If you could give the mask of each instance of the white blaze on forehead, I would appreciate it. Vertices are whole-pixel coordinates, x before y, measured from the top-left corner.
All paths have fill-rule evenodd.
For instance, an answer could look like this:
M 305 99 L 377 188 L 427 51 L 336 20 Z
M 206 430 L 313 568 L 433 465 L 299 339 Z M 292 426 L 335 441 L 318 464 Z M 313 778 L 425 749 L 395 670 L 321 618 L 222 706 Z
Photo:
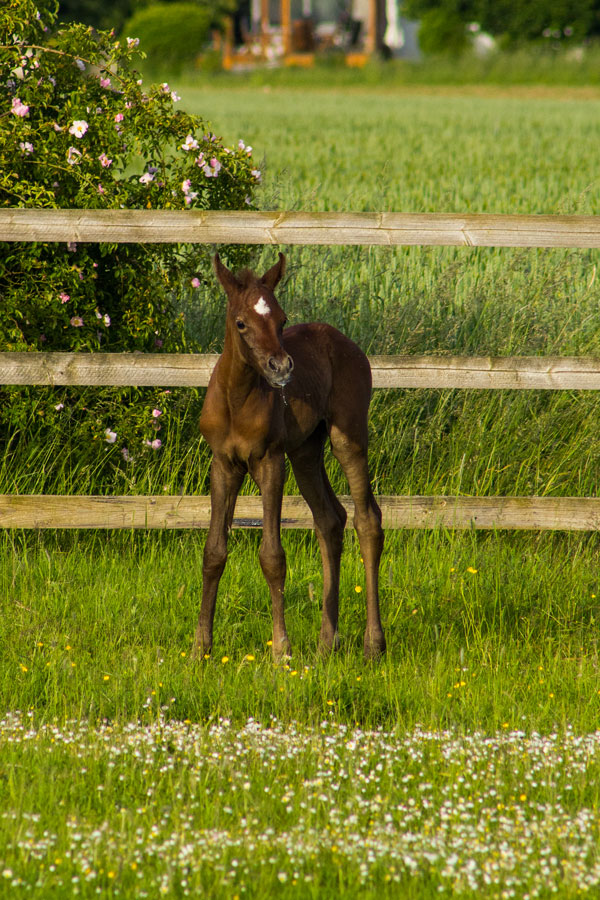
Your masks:
M 270 307 L 261 295 L 257 302 L 254 306 L 254 310 L 259 314 L 263 316 L 269 315 L 271 311 Z

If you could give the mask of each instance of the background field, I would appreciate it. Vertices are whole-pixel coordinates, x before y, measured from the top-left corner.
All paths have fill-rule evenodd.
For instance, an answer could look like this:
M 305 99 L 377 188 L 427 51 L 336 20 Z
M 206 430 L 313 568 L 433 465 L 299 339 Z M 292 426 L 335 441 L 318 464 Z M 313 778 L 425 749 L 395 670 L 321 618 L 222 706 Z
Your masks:
M 382 566 L 382 609 L 391 649 L 382 664 L 364 666 L 359 651 L 364 620 L 360 555 L 352 534 L 347 536 L 342 578 L 342 652 L 330 661 L 316 657 L 321 565 L 313 536 L 287 532 L 289 629 L 295 653 L 288 667 L 274 669 L 269 656 L 270 616 L 257 559 L 259 534 L 234 533 L 217 616 L 215 658 L 192 666 L 188 657 L 199 598 L 203 534 L 0 534 L 1 625 L 0 697 L 3 711 L 22 710 L 24 720 L 3 722 L 0 743 L 0 807 L 16 814 L 20 836 L 6 845 L 4 887 L 74 889 L 91 896 L 97 888 L 128 895 L 142 869 L 149 896 L 203 887 L 225 896 L 273 890 L 310 897 L 326 886 L 363 896 L 403 888 L 428 897 L 439 889 L 528 891 L 539 896 L 554 878 L 570 892 L 597 885 L 597 825 L 580 837 L 581 872 L 565 868 L 561 830 L 595 807 L 592 750 L 570 789 L 572 753 L 557 754 L 556 775 L 535 777 L 537 763 L 525 753 L 522 771 L 508 763 L 494 782 L 498 803 L 512 809 L 513 839 L 496 820 L 489 826 L 498 839 L 474 882 L 450 863 L 458 837 L 451 828 L 439 856 L 426 847 L 416 860 L 358 857 L 343 849 L 344 867 L 334 868 L 336 824 L 324 807 L 314 812 L 315 841 L 295 879 L 286 842 L 248 851 L 274 815 L 268 789 L 277 773 L 300 793 L 319 776 L 326 740 L 294 770 L 266 765 L 251 740 L 235 736 L 250 716 L 265 726 L 297 729 L 309 744 L 323 722 L 413 736 L 418 725 L 456 735 L 527 733 L 587 734 L 597 729 L 600 703 L 597 643 L 599 542 L 595 535 L 439 532 L 389 534 Z M 526 213 L 599 213 L 597 151 L 600 97 L 585 93 L 402 90 L 250 89 L 208 83 L 178 86 L 184 106 L 209 118 L 214 132 L 252 144 L 263 177 L 262 208 Z M 320 318 L 340 327 L 371 353 L 600 355 L 597 251 L 356 248 L 287 248 L 289 270 L 279 295 L 291 323 Z M 377 391 L 372 406 L 372 468 L 378 493 L 420 493 L 597 495 L 599 460 L 597 395 L 573 392 Z M 192 438 L 199 400 L 182 393 L 159 460 L 109 481 L 96 479 L 94 465 L 78 448 L 27 440 L 0 465 L 2 491 L 207 491 L 208 452 Z M 221 740 L 250 748 L 233 769 L 249 773 L 253 802 L 242 804 L 243 784 L 215 782 L 203 774 L 192 786 L 177 737 L 168 736 L 165 721 L 214 724 L 226 716 L 234 726 Z M 220 829 L 241 839 L 217 870 L 196 869 L 182 857 L 166 855 L 164 864 L 134 855 L 136 827 L 150 845 L 153 831 L 184 834 L 181 818 L 187 810 L 198 830 Z M 390 814 L 399 829 L 405 801 L 425 810 L 422 786 L 400 795 L 398 762 L 375 775 L 379 750 L 371 750 L 372 788 L 354 829 L 366 847 L 372 827 Z M 147 767 L 156 792 L 146 806 L 148 773 L 124 767 L 126 790 L 108 779 L 104 746 L 124 739 L 130 721 L 158 729 L 161 751 Z M 223 301 L 215 287 L 194 303 L 182 297 L 189 328 L 208 351 L 220 348 Z M 493 857 L 505 838 L 519 856 L 519 821 L 534 829 L 550 873 L 543 881 L 541 855 L 494 874 Z M 115 738 L 96 731 L 75 754 L 49 752 L 71 719 L 110 723 Z M 457 774 L 428 751 L 419 764 L 423 781 L 440 791 L 427 801 L 442 811 L 445 780 Z M 55 841 L 43 848 L 44 811 L 63 799 Z M 309 815 L 293 804 L 292 812 L 274 820 L 279 839 Z M 89 836 L 105 821 L 128 845 L 94 843 Z M 74 828 L 89 844 L 83 863 L 73 849 Z M 257 267 L 270 265 L 274 249 L 254 254 Z M 219 754 L 202 729 L 190 739 Z M 243 874 L 228 877 L 235 854 L 244 859 Z M 557 832 L 542 838 L 541 823 L 555 817 Z M 345 748 L 349 734 L 334 732 L 332 746 Z M 461 803 L 478 791 L 467 777 Z M 49 753 L 18 757 L 37 743 Z M 107 788 L 88 802 L 91 781 Z M 59 397 L 40 392 L 40 408 Z M 71 773 L 75 757 L 89 775 Z M 335 488 L 347 490 L 333 467 Z M 216 813 L 227 806 L 233 821 Z M 422 837 L 425 819 L 413 825 Z

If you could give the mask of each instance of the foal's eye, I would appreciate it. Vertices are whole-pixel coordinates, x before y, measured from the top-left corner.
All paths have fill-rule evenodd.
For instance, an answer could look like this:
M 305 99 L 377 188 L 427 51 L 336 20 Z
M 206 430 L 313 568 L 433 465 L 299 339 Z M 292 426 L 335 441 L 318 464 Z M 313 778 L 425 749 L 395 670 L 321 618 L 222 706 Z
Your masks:
M 239 318 L 236 322 L 236 325 L 239 331 L 244 331 L 246 327 L 245 323 L 241 320 Z

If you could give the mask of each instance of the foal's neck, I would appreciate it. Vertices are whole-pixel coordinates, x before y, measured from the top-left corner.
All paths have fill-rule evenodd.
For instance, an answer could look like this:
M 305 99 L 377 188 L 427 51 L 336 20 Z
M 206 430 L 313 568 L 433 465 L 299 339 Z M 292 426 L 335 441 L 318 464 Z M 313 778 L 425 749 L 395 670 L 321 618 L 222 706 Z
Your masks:
M 225 390 L 230 407 L 234 408 L 243 406 L 250 394 L 260 388 L 262 377 L 247 361 L 244 357 L 240 345 L 240 339 L 228 321 L 226 328 L 224 346 L 219 368 L 223 386 Z

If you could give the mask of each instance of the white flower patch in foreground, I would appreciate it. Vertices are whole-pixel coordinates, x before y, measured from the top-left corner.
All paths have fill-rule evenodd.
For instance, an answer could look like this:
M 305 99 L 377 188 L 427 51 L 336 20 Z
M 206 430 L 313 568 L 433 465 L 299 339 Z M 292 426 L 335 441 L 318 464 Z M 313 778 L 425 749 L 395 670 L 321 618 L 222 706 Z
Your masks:
M 0 721 L 0 766 L 13 788 L 0 787 L 3 883 L 42 896 L 58 886 L 90 898 L 107 889 L 124 896 L 196 895 L 199 889 L 214 896 L 251 895 L 273 891 L 335 890 L 342 872 L 346 896 L 359 895 L 368 886 L 384 893 L 421 884 L 419 896 L 475 892 L 491 896 L 537 897 L 559 889 L 562 895 L 597 889 L 600 884 L 598 801 L 600 778 L 600 732 L 580 736 L 569 732 L 544 736 L 513 731 L 487 736 L 416 730 L 409 734 L 361 731 L 324 722 L 319 729 L 250 722 L 240 729 L 225 721 L 210 727 L 160 720 L 152 724 L 94 728 L 83 722 L 35 728 L 19 713 Z

